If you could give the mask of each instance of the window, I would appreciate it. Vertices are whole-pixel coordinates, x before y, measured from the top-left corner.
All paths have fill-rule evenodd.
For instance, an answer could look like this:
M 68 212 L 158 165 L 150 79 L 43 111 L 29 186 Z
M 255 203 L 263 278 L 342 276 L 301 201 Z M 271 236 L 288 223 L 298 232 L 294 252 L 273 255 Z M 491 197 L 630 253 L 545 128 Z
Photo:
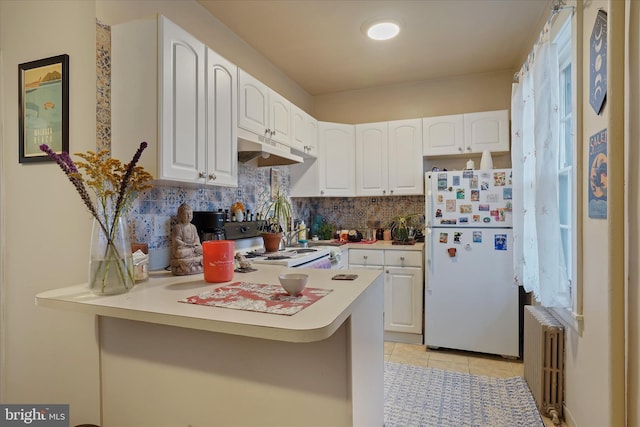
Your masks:
M 577 329 L 576 320 L 580 319 L 581 315 L 578 305 L 578 297 L 579 291 L 577 277 L 577 190 L 579 189 L 577 185 L 577 143 L 574 130 L 575 123 L 574 104 L 574 74 L 572 68 L 572 52 L 571 19 L 567 19 L 553 39 L 558 48 L 559 80 L 559 109 L 559 147 L 557 171 L 558 175 L 558 199 L 561 238 L 572 303 L 573 307 L 568 307 L 564 310 L 560 309 L 554 310 L 565 322 Z

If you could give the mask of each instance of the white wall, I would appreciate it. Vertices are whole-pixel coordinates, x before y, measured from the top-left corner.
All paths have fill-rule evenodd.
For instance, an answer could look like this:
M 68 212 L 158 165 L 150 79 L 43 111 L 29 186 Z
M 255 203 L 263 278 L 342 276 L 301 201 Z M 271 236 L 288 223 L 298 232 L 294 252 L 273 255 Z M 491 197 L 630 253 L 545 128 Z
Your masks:
M 2 107 L 4 131 L 0 153 L 2 160 L 2 221 L 0 232 L 3 241 L 1 286 L 2 292 L 2 397 L 2 403 L 71 403 L 71 423 L 99 422 L 98 356 L 93 317 L 35 307 L 34 297 L 38 292 L 85 281 L 87 273 L 90 217 L 70 183 L 56 165 L 50 163 L 22 165 L 18 163 L 18 64 L 65 53 L 70 56 L 70 151 L 82 151 L 95 148 L 95 104 L 95 5 L 91 2 L 65 1 L 33 1 L 25 2 L 1 1 L 0 6 L 0 50 L 2 54 Z

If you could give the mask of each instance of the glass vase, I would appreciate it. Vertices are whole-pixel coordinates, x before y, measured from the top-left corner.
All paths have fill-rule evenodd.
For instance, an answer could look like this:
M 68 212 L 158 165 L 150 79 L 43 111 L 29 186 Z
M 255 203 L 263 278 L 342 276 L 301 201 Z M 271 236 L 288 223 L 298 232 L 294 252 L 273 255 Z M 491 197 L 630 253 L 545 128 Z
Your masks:
M 114 221 L 110 218 L 99 221 L 94 218 L 93 222 L 91 239 L 89 269 L 89 288 L 92 293 L 98 295 L 113 295 L 127 292 L 134 286 L 134 265 L 132 256 L 130 238 L 126 218 L 119 217 Z

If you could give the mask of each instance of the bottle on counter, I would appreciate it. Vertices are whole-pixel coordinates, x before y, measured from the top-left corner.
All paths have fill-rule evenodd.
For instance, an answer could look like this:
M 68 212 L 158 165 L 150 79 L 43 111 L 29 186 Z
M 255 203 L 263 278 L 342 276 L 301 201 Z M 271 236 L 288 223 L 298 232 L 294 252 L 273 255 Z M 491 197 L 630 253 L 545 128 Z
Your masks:
M 303 219 L 300 223 L 298 230 L 298 242 L 303 243 L 307 242 L 307 231 L 306 226 L 304 222 L 304 220 Z

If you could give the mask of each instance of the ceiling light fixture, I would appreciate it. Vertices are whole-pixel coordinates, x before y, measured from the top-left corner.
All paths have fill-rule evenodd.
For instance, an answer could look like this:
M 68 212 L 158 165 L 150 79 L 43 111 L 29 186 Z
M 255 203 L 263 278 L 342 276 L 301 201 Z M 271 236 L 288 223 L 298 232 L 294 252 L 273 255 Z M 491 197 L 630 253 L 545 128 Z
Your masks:
M 376 19 L 378 20 L 366 22 L 362 27 L 363 32 L 371 39 L 380 41 L 392 39 L 398 35 L 400 31 L 400 25 L 398 21 L 391 19 Z

